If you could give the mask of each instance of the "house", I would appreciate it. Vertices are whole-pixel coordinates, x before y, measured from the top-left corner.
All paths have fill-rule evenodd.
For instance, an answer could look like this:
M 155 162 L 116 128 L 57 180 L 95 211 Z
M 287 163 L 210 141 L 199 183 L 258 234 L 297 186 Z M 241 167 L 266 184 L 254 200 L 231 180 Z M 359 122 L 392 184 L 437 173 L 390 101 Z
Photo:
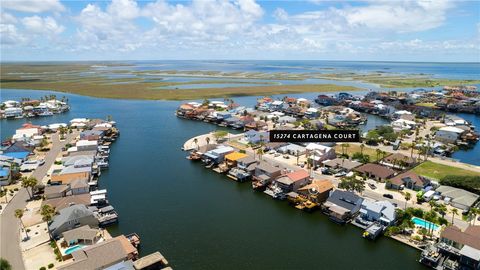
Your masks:
M 88 181 L 91 179 L 92 172 L 92 168 L 90 167 L 81 167 L 69 166 L 61 169 L 55 170 L 52 172 L 51 179 L 51 183 L 54 184 L 68 184 L 74 180 L 80 179 L 84 179 Z
M 269 141 L 269 133 L 268 131 L 264 131 L 248 130 L 248 131 L 244 133 L 244 140 L 248 143 L 254 144 L 261 143 L 261 142 L 265 143 Z
M 284 193 L 287 193 L 292 191 L 296 191 L 300 188 L 310 183 L 310 176 L 308 172 L 302 169 L 295 171 L 287 174 L 278 178 L 273 181 L 273 184 L 282 189 Z
M 461 189 L 449 186 L 442 185 L 435 190 L 437 192 L 442 196 L 444 201 L 449 203 L 451 206 L 465 210 L 471 209 L 470 207 L 474 206 L 480 197 L 480 196 L 474 193 Z
M 290 116 L 283 116 L 278 118 L 277 122 L 281 124 L 289 124 L 287 123 L 291 124 L 296 122 L 297 120 L 297 118 Z
M 453 226 L 448 226 L 441 232 L 438 246 L 440 253 L 452 258 L 456 258 L 456 259 L 460 266 L 456 269 L 480 269 L 480 226 L 468 226 L 463 232 L 460 228 Z
M 204 161 L 209 163 L 212 162 L 216 164 L 222 163 L 224 161 L 224 157 L 228 154 L 234 152 L 234 148 L 226 146 L 221 146 L 217 148 L 209 151 L 208 151 L 203 155 Z
M 305 113 L 305 117 L 309 119 L 314 119 L 319 117 L 320 115 L 320 111 L 316 108 L 308 108 Z
M 269 183 L 281 174 L 281 170 L 279 168 L 275 167 L 272 166 L 265 162 L 260 162 L 256 167 L 254 172 L 253 179 L 251 179 L 255 182 L 260 182 L 257 184 L 265 185 Z
M 435 136 L 435 140 L 445 143 L 454 143 L 460 138 L 462 134 L 466 132 L 466 131 L 460 128 L 451 126 L 446 126 L 448 127 L 443 127 L 436 131 Z
M 319 164 L 324 161 L 326 160 L 333 159 L 337 156 L 336 155 L 334 148 L 315 143 L 309 143 L 306 147 L 307 152 L 308 150 L 308 158 L 313 161 L 313 165 Z
M 100 130 L 85 130 L 80 133 L 80 140 L 94 141 L 98 141 L 99 140 L 103 137 L 105 132 Z
M 44 200 L 41 205 L 45 205 L 48 204 L 55 208 L 58 211 L 69 207 L 73 205 L 82 205 L 89 206 L 91 201 L 91 195 L 88 193 L 84 194 L 76 195 L 71 195 L 63 197 L 59 197 L 57 198 Z
M 384 226 L 388 226 L 393 225 L 396 219 L 395 206 L 391 202 L 387 201 L 373 201 L 364 199 L 361 205 L 360 213 L 360 217 L 365 220 L 373 222 L 378 222 Z
M 416 159 L 413 158 L 402 154 L 400 153 L 395 153 L 386 157 L 380 162 L 381 164 L 396 169 L 394 168 L 399 169 L 410 168 L 416 165 Z
M 325 213 L 333 220 L 340 223 L 345 223 L 356 215 L 357 215 L 361 207 L 363 200 L 362 198 L 352 192 L 339 190 L 335 190 L 323 205 L 322 208 Z
M 257 163 L 257 162 L 253 157 L 249 156 L 245 156 L 237 160 L 237 166 L 238 168 L 243 170 L 248 171 L 251 166 L 252 165 L 256 165 Z M 252 169 L 255 170 L 255 167 Z
M 330 106 L 335 104 L 336 102 L 336 100 L 332 97 L 325 95 L 319 95 L 315 100 L 316 103 L 323 106 Z
M 21 141 L 16 141 L 16 142 L 9 146 L 7 149 L 3 150 L 3 151 L 2 155 L 5 156 L 14 158 L 22 160 L 26 160 L 27 157 L 32 153 L 33 153 L 33 147 L 28 146 L 27 144 Z
M 268 126 L 266 122 L 262 121 L 252 121 L 250 122 L 245 124 L 245 130 L 257 130 L 257 131 L 266 129 Z
M 395 189 L 402 189 L 403 187 L 417 191 L 422 189 L 430 184 L 430 180 L 424 177 L 420 176 L 415 173 L 411 171 L 407 171 L 394 177 L 390 179 L 386 182 L 386 188 Z
M 10 167 L 6 166 L 0 165 L 0 186 L 10 185 L 11 178 Z
M 389 178 L 393 176 L 396 172 L 387 167 L 380 165 L 372 163 L 368 163 L 368 164 L 363 165 L 356 168 L 355 170 L 364 176 L 375 180 L 378 181 L 384 181 Z
M 70 192 L 72 195 L 76 195 L 88 193 L 90 188 L 88 183 L 86 179 L 75 179 L 69 183 L 69 188 Z
M 238 160 L 243 158 L 248 157 L 248 155 L 244 153 L 236 152 L 232 152 L 226 155 L 225 156 L 225 162 L 226 162 L 228 167 L 231 168 L 237 166 L 237 162 Z
M 269 108 L 270 111 L 281 111 L 287 107 L 289 105 L 284 102 L 279 100 L 274 100 L 276 101 L 271 102 Z
M 85 225 L 80 227 L 69 230 L 62 233 L 64 240 L 67 244 L 67 246 L 72 246 L 77 244 L 88 245 L 92 245 L 96 243 L 97 243 L 97 241 L 101 239 L 101 232 L 96 228 L 92 228 L 88 225 Z
M 138 251 L 129 241 L 125 236 L 122 235 L 117 237 L 105 240 L 105 241 L 72 252 L 73 262 L 68 263 L 56 268 L 60 270 L 73 270 L 96 269 L 104 269 L 110 266 L 138 257 Z
M 277 149 L 277 152 L 285 154 L 288 154 L 296 156 L 298 155 L 302 155 L 306 153 L 306 148 L 302 146 L 290 143 Z
M 299 188 L 296 192 L 300 195 L 315 203 L 322 203 L 326 201 L 334 187 L 331 181 L 329 180 L 311 180 L 313 181 L 309 184 L 303 187 Z
M 401 118 L 391 122 L 391 125 L 394 131 L 398 132 L 404 130 L 410 130 L 415 129 L 416 125 L 416 122 L 410 120 L 406 120 Z
M 44 192 L 45 199 L 52 199 L 61 197 L 65 197 L 67 193 L 69 190 L 69 186 L 67 185 L 50 185 L 45 187 Z
M 349 172 L 355 168 L 359 167 L 362 163 L 352 160 L 341 158 L 334 158 L 336 159 L 326 160 L 321 163 L 325 166 L 325 167 L 330 168 L 335 170 Z
M 52 236 L 56 237 L 60 235 L 64 232 L 72 229 L 79 226 L 88 225 L 94 228 L 98 227 L 98 221 L 95 217 L 93 212 L 84 205 L 72 205 L 72 206 L 59 210 L 59 214 L 54 217 L 53 222 L 49 226 L 49 230 Z
M 83 151 L 96 150 L 98 146 L 98 141 L 86 140 L 78 140 L 76 144 L 77 151 Z

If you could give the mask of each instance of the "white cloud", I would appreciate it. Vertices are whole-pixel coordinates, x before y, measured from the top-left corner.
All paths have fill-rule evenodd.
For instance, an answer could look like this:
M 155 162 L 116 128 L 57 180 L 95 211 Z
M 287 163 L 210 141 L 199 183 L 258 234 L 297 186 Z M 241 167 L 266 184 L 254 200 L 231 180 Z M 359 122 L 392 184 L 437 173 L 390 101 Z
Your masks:
M 34 34 L 38 34 L 55 35 L 59 34 L 63 32 L 65 28 L 61 25 L 57 24 L 57 22 L 53 18 L 48 16 L 48 17 L 43 18 L 38 16 L 33 16 L 29 17 L 26 17 L 22 19 L 22 23 L 27 31 L 28 32 Z
M 60 3 L 60 0 L 6 0 L 2 2 L 2 8 L 23 12 L 38 13 L 49 11 L 64 11 L 65 7 Z
M 13 24 L 17 23 L 17 21 L 16 17 L 8 13 L 1 11 L 0 12 L 0 22 L 3 24 Z
M 4 45 L 15 45 L 21 43 L 25 41 L 25 37 L 19 33 L 17 28 L 12 24 L 0 24 L 0 43 Z
M 138 6 L 136 1 L 132 0 L 113 0 L 111 4 L 107 7 L 107 12 L 121 19 L 133 19 L 139 16 L 140 12 L 140 10 Z

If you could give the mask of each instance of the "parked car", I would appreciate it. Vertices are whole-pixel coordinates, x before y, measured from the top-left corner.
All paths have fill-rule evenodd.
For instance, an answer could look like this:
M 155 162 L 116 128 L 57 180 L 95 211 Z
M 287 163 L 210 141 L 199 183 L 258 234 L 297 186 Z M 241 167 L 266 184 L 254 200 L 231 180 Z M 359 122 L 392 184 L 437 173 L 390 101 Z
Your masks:
M 344 172 L 340 172 L 333 175 L 336 177 L 341 177 L 346 175 L 348 173 Z
M 38 162 L 38 165 L 41 166 L 45 164 L 45 160 L 44 159 L 40 159 Z
M 376 189 L 376 186 L 372 183 L 368 183 L 368 186 L 372 189 Z
M 383 194 L 383 197 L 391 199 L 393 199 L 393 195 L 391 194 L 385 193 L 387 194 Z

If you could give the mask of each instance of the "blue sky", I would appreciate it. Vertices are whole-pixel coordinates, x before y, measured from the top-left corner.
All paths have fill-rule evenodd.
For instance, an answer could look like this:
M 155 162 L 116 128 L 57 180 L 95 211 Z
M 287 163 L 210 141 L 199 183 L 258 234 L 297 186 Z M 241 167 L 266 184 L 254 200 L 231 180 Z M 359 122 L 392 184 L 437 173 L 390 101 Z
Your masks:
M 108 1 L 2 0 L 0 25 L 1 61 L 136 60 L 188 59 L 291 59 L 397 61 L 480 62 L 480 1 L 418 0 L 324 1 L 320 0 L 300 1 L 212 0 L 174 1 L 159 0 L 153 1 L 118 0 Z

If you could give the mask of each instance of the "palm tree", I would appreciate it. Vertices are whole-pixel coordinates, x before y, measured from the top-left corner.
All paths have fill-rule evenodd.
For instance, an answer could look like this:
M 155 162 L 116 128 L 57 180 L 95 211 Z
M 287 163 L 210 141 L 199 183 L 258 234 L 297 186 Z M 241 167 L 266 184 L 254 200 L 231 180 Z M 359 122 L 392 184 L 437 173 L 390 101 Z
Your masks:
M 382 152 L 382 150 L 378 149 L 376 149 L 376 157 L 377 163 L 380 159 L 380 156 Z
M 407 203 L 411 198 L 411 193 L 407 192 L 406 191 L 404 195 L 405 201 L 405 210 L 407 207 Z
M 263 149 L 261 147 L 257 149 L 257 152 L 256 150 L 258 157 L 259 155 L 260 160 L 262 160 L 262 157 L 264 153 Z
M 433 209 L 433 207 L 437 207 L 437 203 L 434 201 L 433 200 L 429 201 L 429 203 L 431 212 Z
M 30 199 L 32 199 L 33 193 L 33 188 L 37 185 L 38 181 L 35 177 L 28 177 L 28 178 L 24 176 L 21 180 L 21 186 L 24 188 L 26 188 L 29 195 Z M 28 188 L 30 188 L 31 191 L 30 192 Z
M 211 137 L 206 137 L 206 140 L 205 138 L 207 145 L 209 145 L 211 139 L 209 138 Z
M 411 158 L 413 158 L 413 154 L 416 144 L 416 140 L 415 140 L 410 144 L 411 154 Z
M 360 152 L 363 157 L 363 151 L 365 147 L 365 144 L 362 143 L 360 146 Z
M 436 211 L 441 214 L 441 215 L 443 219 L 445 215 L 447 210 L 446 206 L 443 204 L 437 204 L 435 208 L 435 212 Z
M 12 268 L 12 267 L 9 262 L 5 259 L 4 258 L 0 258 L 0 270 L 11 270 Z
M 348 153 L 348 149 L 350 146 L 350 144 L 346 143 L 344 144 L 345 146 L 345 148 Z
M 478 208 L 471 208 L 470 211 L 470 216 L 472 217 L 473 221 L 473 226 L 475 226 L 476 218 L 477 220 L 477 215 L 480 214 L 480 209 Z
M 22 209 L 16 209 L 14 213 L 14 216 L 20 220 L 23 230 L 24 229 L 27 239 L 29 238 L 27 231 L 25 228 L 24 223 L 23 224 L 22 218 L 24 214 L 24 210 Z
M 458 215 L 458 209 L 454 208 L 450 211 L 452 214 L 452 222 L 450 223 L 454 224 L 454 219 L 455 215 Z
M 56 212 L 55 208 L 48 204 L 46 204 L 41 207 L 41 212 L 42 220 L 46 222 L 50 222 L 55 214 Z

